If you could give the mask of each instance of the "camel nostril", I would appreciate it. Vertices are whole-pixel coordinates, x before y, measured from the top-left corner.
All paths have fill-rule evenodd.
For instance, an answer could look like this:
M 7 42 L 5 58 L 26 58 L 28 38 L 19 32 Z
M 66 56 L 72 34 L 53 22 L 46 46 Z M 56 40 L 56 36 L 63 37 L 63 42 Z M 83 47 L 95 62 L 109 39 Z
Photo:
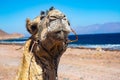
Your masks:
M 56 32 L 54 33 L 57 34 L 58 34 L 62 31 L 58 31 Z

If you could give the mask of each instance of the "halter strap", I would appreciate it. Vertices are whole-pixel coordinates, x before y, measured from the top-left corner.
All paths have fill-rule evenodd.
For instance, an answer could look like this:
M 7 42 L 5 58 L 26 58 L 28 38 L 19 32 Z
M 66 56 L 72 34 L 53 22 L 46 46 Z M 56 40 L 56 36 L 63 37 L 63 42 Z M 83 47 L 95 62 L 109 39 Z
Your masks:
M 69 40 L 68 38 L 67 43 L 75 42 L 78 41 L 78 36 L 75 31 L 71 28 L 71 30 L 74 34 L 76 38 L 75 40 Z

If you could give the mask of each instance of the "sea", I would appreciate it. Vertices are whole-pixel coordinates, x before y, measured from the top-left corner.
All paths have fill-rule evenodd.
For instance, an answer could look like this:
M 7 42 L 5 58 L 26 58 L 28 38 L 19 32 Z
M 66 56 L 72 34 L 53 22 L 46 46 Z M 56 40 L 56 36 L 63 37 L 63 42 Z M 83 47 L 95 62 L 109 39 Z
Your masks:
M 115 50 L 120 50 L 120 33 L 110 33 L 112 34 L 108 33 L 110 34 L 90 34 L 82 35 L 78 35 L 78 41 L 77 42 L 73 42 L 68 44 L 68 47 L 75 47 L 80 48 L 78 47 L 91 48 L 98 48 L 99 47 L 104 49 Z M 29 37 L 24 37 L 22 38 L 12 39 L 4 40 L 0 40 L 0 43 L 4 44 L 5 43 L 10 44 L 12 43 L 15 44 L 13 43 L 18 44 L 24 44 L 26 41 L 27 39 L 28 41 Z M 75 35 L 69 35 L 69 39 L 72 40 L 76 39 L 75 38 Z

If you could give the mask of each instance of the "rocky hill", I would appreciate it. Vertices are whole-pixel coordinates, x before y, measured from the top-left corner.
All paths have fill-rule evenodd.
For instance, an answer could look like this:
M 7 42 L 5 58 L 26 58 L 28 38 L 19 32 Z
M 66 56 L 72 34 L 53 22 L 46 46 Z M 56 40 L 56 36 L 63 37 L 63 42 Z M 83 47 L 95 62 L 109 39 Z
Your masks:
M 22 34 L 17 33 L 9 34 L 4 31 L 0 29 L 0 40 L 11 39 L 16 38 L 20 38 L 25 36 Z
M 85 26 L 80 26 L 80 27 L 76 29 L 76 32 L 80 34 L 94 34 L 107 33 L 120 33 L 120 22 L 110 22 L 108 23 L 100 24 L 96 24 Z
M 0 36 L 8 35 L 9 34 L 0 29 Z

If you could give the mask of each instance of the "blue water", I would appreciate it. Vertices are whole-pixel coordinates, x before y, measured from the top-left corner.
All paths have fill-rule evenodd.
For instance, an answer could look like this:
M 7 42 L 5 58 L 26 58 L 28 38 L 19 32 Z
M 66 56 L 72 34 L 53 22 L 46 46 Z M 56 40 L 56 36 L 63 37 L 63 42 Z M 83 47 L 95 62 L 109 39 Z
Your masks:
M 72 47 L 80 47 L 83 46 L 81 47 L 91 48 L 95 48 L 99 47 L 104 48 L 116 50 L 120 50 L 120 33 L 115 33 L 113 34 L 94 34 L 82 35 L 78 35 L 79 40 L 76 42 L 71 43 L 67 46 Z M 28 38 L 29 37 L 26 37 L 22 38 L 14 39 L 4 40 L 0 40 L 0 43 L 15 43 L 24 44 L 25 42 Z M 70 35 L 69 38 L 71 40 L 75 39 L 75 36 L 74 35 Z
M 120 50 L 120 33 L 115 33 L 111 34 L 94 34 L 82 35 L 78 35 L 79 40 L 76 42 L 70 43 L 70 45 L 68 46 L 73 47 L 71 46 L 80 47 L 81 46 L 89 48 L 98 48 L 96 47 L 107 48 L 116 50 Z M 70 38 L 68 39 L 74 39 L 76 38 L 72 35 L 68 37 Z
M 28 40 L 29 37 L 24 37 L 22 38 L 10 39 L 4 40 L 0 40 L 0 43 L 14 43 L 23 44 L 27 41 L 25 40 Z

